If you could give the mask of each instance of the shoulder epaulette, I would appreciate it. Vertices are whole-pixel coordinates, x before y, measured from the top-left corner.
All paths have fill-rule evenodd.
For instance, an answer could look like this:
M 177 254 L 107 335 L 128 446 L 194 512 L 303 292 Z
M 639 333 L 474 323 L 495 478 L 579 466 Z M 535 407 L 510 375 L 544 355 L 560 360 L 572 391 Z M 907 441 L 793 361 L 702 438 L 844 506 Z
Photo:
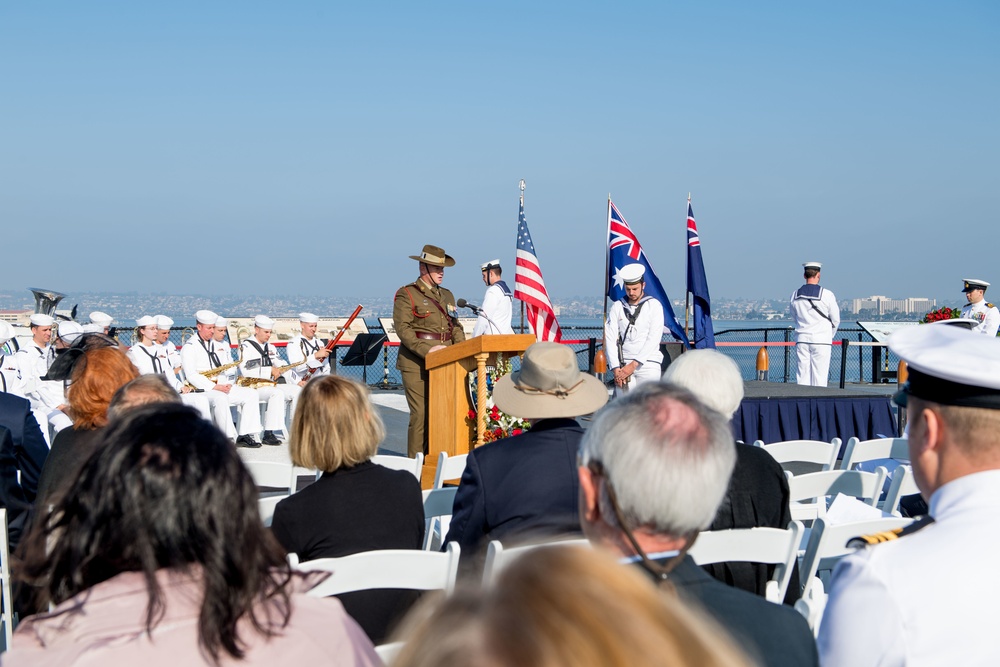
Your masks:
M 895 540 L 918 531 L 934 522 L 934 519 L 928 515 L 919 518 L 907 526 L 877 533 L 855 537 L 848 541 L 846 546 L 849 548 L 861 548 Z
M 994 304 L 988 302 L 984 305 L 988 308 L 993 308 L 995 307 Z

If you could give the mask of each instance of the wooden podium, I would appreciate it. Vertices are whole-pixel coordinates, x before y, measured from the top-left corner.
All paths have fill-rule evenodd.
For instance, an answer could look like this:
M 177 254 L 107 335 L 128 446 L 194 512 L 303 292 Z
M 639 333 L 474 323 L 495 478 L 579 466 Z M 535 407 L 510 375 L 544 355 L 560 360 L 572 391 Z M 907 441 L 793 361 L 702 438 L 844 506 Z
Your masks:
M 508 355 L 521 354 L 536 341 L 534 334 L 481 335 L 479 336 L 428 354 L 425 360 L 425 366 L 429 373 L 428 394 L 428 454 L 425 458 L 421 482 L 424 489 L 431 488 L 435 476 L 438 457 L 442 450 L 450 456 L 468 453 L 472 449 L 470 444 L 475 436 L 477 444 L 482 444 L 485 427 L 486 391 L 477 391 L 477 406 L 478 422 L 475 431 L 465 421 L 470 408 L 466 374 L 477 370 L 477 387 L 486 387 L 486 366 L 495 363 L 497 353 Z

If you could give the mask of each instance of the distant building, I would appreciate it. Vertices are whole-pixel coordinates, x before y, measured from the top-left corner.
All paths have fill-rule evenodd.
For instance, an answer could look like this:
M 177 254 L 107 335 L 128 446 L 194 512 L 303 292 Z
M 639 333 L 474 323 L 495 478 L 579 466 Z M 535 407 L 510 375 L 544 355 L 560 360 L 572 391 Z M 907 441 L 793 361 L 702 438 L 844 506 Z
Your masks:
M 8 322 L 12 324 L 17 324 L 27 326 L 31 315 L 33 314 L 33 310 L 0 310 L 0 321 Z
M 922 314 L 936 308 L 936 299 L 918 298 L 892 299 L 886 296 L 874 295 L 869 297 L 860 299 L 853 299 L 851 303 L 851 312 L 857 314 L 863 311 L 873 311 L 880 315 L 891 313 Z

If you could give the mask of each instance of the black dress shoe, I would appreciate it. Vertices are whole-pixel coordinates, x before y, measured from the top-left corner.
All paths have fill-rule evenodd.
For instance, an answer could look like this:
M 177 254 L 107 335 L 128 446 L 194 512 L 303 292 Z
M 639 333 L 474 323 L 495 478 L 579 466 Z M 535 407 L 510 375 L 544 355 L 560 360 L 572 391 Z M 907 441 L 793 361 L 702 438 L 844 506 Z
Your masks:
M 263 444 L 267 445 L 276 446 L 281 444 L 280 440 L 274 435 L 273 431 L 264 431 L 262 440 Z
M 261 443 L 256 441 L 256 440 L 252 435 L 246 434 L 247 435 L 242 435 L 237 438 L 236 443 L 237 447 L 256 448 L 261 448 Z

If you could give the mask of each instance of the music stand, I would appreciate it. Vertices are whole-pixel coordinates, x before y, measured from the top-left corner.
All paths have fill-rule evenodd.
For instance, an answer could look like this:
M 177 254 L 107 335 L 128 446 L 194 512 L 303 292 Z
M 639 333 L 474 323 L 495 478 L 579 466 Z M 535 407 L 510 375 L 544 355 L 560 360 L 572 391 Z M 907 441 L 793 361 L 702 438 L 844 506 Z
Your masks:
M 367 367 L 375 362 L 382 347 L 389 338 L 383 333 L 378 334 L 358 334 L 340 363 L 344 366 L 363 366 L 363 383 L 367 386 Z

